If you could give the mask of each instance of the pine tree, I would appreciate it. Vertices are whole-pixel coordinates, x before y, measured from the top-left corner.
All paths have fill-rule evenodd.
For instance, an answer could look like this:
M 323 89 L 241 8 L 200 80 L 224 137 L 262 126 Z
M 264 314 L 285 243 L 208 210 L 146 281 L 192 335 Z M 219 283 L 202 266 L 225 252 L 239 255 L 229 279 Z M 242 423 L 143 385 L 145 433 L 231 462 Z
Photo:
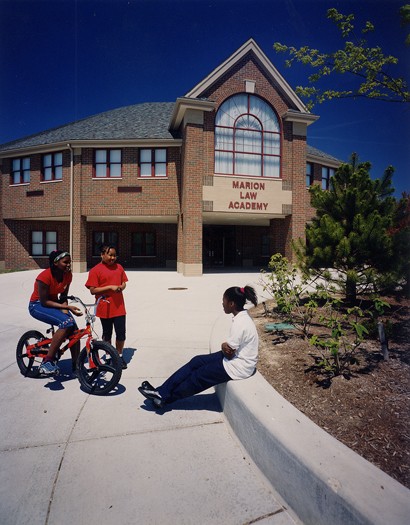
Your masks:
M 393 218 L 393 225 L 389 232 L 393 239 L 393 259 L 395 276 L 395 282 L 402 283 L 403 292 L 408 296 L 410 295 L 410 195 L 404 192 L 400 200 L 396 202 Z
M 346 297 L 349 302 L 355 302 L 358 286 L 375 285 L 375 276 L 390 269 L 392 264 L 393 240 L 388 230 L 392 225 L 392 219 L 396 200 L 391 196 L 394 191 L 392 184 L 393 167 L 388 167 L 381 179 L 372 180 L 369 173 L 371 166 L 370 162 L 358 163 L 358 156 L 353 153 L 350 163 L 342 164 L 330 181 L 330 190 L 322 190 L 317 184 L 311 188 L 311 202 L 316 211 L 316 216 L 306 230 L 306 251 L 305 268 L 312 270 L 333 268 L 338 276 L 336 280 L 343 285 Z

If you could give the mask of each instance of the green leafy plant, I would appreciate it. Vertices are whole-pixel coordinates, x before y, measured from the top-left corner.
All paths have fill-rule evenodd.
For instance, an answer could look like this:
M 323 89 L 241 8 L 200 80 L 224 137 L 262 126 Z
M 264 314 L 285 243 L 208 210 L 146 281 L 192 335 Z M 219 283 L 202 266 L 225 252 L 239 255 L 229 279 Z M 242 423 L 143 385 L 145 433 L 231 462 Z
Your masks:
M 358 307 L 349 308 L 346 314 L 341 313 L 337 307 L 337 300 L 333 304 L 329 303 L 326 313 L 320 316 L 320 320 L 329 331 L 326 335 L 313 335 L 308 342 L 321 353 L 321 359 L 315 364 L 325 371 L 334 376 L 345 374 L 349 375 L 351 365 L 359 363 L 356 352 L 368 331 L 364 324 L 361 321 L 364 315 L 362 310 Z
M 264 291 L 268 291 L 276 303 L 271 312 L 279 314 L 284 321 L 292 324 L 299 333 L 319 352 L 319 356 L 315 355 L 316 367 L 332 377 L 340 375 L 351 375 L 351 366 L 359 363 L 357 355 L 360 345 L 370 332 L 372 336 L 377 337 L 377 324 L 389 304 L 379 297 L 373 297 L 371 304 L 367 299 L 365 308 L 356 305 L 346 309 L 346 304 L 338 293 L 337 288 L 333 286 L 330 278 L 313 279 L 309 277 L 309 273 L 302 273 L 281 254 L 272 255 L 267 271 L 262 270 L 261 280 Z M 320 333 L 311 335 L 313 323 Z M 265 312 L 269 313 L 265 305 Z
M 287 258 L 278 253 L 272 256 L 268 265 L 268 271 L 261 270 L 262 278 L 261 279 L 264 291 L 268 291 L 273 298 L 276 304 L 275 311 L 282 316 L 283 320 L 293 325 L 305 338 L 309 337 L 310 330 L 313 319 L 317 316 L 317 312 L 319 305 L 326 303 L 331 296 L 331 289 L 328 282 L 312 279 L 306 274 L 301 273 L 296 266 L 290 263 Z

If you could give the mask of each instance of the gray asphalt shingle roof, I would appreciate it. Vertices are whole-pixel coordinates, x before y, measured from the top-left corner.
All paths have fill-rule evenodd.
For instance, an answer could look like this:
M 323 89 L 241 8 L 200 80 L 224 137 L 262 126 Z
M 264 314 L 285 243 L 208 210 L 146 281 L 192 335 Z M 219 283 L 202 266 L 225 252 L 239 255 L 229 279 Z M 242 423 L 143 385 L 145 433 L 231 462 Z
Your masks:
M 340 159 L 335 158 L 335 157 L 320 150 L 314 147 L 307 145 L 307 153 L 313 156 L 322 158 L 325 160 L 332 160 L 336 162 L 341 162 Z
M 127 106 L 111 110 L 54 128 L 0 145 L 0 153 L 4 153 L 10 150 L 22 149 L 56 143 L 86 140 L 86 141 L 99 140 L 168 139 L 174 138 L 168 129 L 175 102 L 159 102 L 157 103 L 144 103 Z M 307 153 L 321 158 L 340 162 L 337 158 L 308 145 Z
M 0 146 L 0 153 L 9 150 L 77 140 L 116 140 L 139 139 L 173 139 L 172 135 L 168 129 L 172 112 L 175 104 L 171 102 L 164 102 L 160 103 L 143 103 L 119 108 L 98 114 L 90 117 L 6 143 Z

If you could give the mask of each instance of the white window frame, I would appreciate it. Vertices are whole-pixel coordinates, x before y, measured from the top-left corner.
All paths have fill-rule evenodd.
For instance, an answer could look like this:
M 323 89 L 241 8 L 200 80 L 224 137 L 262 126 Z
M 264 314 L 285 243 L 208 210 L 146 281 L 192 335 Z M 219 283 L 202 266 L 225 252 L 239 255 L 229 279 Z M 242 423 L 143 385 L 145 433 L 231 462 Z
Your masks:
M 241 93 L 229 98 L 222 103 L 217 112 L 215 120 L 215 174 L 241 176 L 280 178 L 281 162 L 281 132 L 279 119 L 274 111 L 266 101 L 255 95 L 246 93 Z

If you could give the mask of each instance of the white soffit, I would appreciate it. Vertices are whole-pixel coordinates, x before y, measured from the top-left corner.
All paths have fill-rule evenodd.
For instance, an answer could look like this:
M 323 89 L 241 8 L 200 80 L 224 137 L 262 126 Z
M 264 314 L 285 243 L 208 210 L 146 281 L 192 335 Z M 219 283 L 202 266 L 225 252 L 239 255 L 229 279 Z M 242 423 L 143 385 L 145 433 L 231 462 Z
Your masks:
M 234 53 L 231 56 L 215 69 L 204 79 L 184 96 L 190 98 L 200 97 L 204 91 L 212 85 L 233 66 L 240 60 L 251 50 L 263 66 L 276 82 L 282 91 L 294 105 L 298 110 L 304 113 L 309 113 L 306 107 L 301 100 L 275 67 L 252 38 L 246 42 Z

